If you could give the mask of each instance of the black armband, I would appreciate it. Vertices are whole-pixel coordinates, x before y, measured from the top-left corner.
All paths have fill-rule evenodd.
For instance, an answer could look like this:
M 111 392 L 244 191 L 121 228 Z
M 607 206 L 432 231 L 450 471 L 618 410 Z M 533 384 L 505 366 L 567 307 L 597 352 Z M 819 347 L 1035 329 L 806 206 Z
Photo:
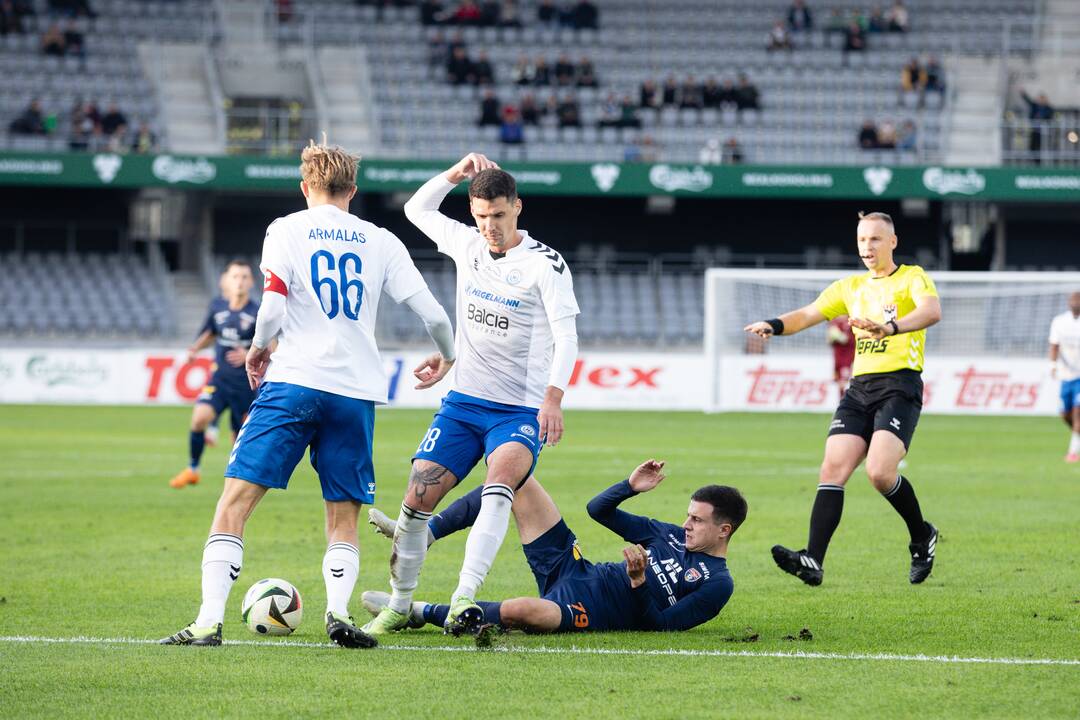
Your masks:
M 893 335 L 899 334 L 898 326 L 895 320 L 889 320 L 886 324 L 891 326 L 893 330 Z
M 783 321 L 778 318 L 772 319 L 764 321 L 772 328 L 773 334 L 778 336 L 783 334 L 784 330 L 784 325 Z

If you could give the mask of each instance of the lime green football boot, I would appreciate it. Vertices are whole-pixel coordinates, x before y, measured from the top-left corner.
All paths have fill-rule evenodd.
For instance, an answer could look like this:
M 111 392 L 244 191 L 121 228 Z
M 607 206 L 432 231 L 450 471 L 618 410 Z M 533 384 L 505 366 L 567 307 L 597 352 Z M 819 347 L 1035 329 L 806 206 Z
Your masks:
M 408 627 L 409 623 L 409 618 L 406 614 L 399 613 L 386 606 L 370 621 L 361 628 L 362 632 L 372 636 L 387 635 L 391 633 L 396 632 Z
M 449 612 L 444 627 L 444 633 L 457 637 L 464 634 L 475 635 L 484 623 L 484 613 L 482 609 L 473 599 L 466 596 L 452 598 Z
M 216 646 L 220 646 L 222 642 L 222 623 L 207 627 L 197 627 L 193 622 L 176 633 L 159 641 L 159 644 L 166 645 Z

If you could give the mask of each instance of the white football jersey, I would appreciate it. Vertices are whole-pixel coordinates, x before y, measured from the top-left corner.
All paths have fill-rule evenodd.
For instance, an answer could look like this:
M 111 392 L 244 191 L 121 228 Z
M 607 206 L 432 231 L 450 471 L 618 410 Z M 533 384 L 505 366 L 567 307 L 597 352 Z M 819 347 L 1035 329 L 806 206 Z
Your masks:
M 1049 343 L 1059 346 L 1057 365 L 1057 379 L 1064 381 L 1074 380 L 1080 378 L 1080 318 L 1074 317 L 1071 311 L 1067 311 L 1054 318 L 1051 324 L 1049 338 Z
M 441 214 L 436 210 L 453 186 L 441 174 L 421 188 L 414 199 L 424 210 L 409 217 L 436 245 L 439 251 L 451 257 L 457 266 L 456 325 L 456 360 L 453 390 L 478 398 L 510 405 L 539 408 L 549 384 L 554 341 L 550 325 L 579 313 L 570 270 L 559 253 L 519 230 L 523 241 L 496 260 L 478 230 Z
M 387 380 L 375 339 L 376 312 L 384 290 L 398 304 L 428 287 L 401 241 L 390 232 L 331 205 L 323 205 L 276 219 L 267 229 L 260 267 L 265 277 L 268 290 L 278 278 L 287 289 L 286 312 L 279 343 L 265 377 L 268 382 L 286 382 L 349 397 L 387 403 Z

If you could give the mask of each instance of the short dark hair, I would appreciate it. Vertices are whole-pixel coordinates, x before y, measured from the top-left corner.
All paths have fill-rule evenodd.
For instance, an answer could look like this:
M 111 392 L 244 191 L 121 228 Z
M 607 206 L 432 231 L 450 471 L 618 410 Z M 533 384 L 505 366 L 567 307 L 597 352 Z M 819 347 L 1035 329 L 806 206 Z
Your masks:
M 746 500 L 736 488 L 728 486 L 716 485 L 707 485 L 694 492 L 691 498 L 692 501 L 710 503 L 713 507 L 713 519 L 715 523 L 729 522 L 732 526 L 732 535 L 746 519 L 748 508 Z
M 252 266 L 250 262 L 241 258 L 234 258 L 227 263 L 225 267 L 226 272 L 230 269 L 235 266 L 239 266 L 247 269 L 252 272 Z
M 510 203 L 517 199 L 516 183 L 512 175 L 503 170 L 494 168 L 480 171 L 471 182 L 468 190 L 470 199 L 474 198 L 491 201 L 504 196 Z

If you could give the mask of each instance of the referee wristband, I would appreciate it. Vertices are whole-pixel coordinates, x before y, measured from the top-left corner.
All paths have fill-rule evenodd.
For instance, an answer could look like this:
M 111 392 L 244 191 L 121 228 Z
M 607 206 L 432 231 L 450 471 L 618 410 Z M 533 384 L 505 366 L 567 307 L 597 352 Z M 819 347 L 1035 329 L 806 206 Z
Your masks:
M 899 334 L 899 331 L 897 323 L 893 320 L 889 320 L 887 324 L 891 326 L 893 330 L 893 335 Z
M 772 328 L 773 334 L 778 336 L 783 334 L 784 330 L 784 325 L 783 321 L 777 318 L 772 319 L 764 321 Z

